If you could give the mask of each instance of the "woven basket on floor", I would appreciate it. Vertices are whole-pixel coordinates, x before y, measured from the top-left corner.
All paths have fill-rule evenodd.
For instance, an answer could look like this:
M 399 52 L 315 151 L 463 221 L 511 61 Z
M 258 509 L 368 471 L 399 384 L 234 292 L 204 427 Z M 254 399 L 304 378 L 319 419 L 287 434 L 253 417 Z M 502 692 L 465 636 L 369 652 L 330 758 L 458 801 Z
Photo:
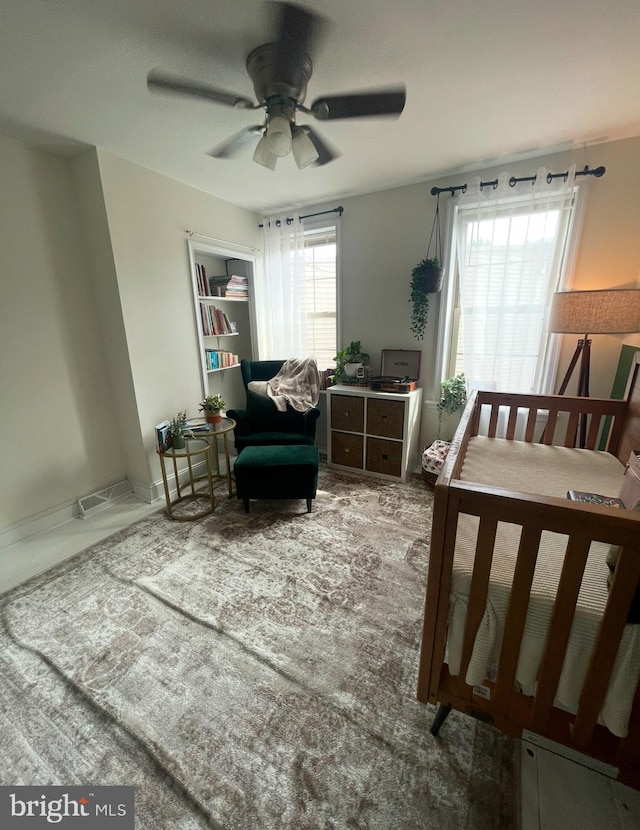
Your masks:
M 434 488 L 438 477 L 450 448 L 450 442 L 444 441 L 438 439 L 425 449 L 422 455 L 422 465 L 421 470 L 423 479 L 427 485 L 432 489 Z

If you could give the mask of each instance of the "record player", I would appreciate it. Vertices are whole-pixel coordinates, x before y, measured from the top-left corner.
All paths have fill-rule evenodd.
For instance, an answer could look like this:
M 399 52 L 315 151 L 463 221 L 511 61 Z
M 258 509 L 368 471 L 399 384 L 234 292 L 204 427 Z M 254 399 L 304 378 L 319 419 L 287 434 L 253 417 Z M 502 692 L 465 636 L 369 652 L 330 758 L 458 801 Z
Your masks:
M 417 350 L 382 350 L 381 375 L 371 379 L 371 390 L 376 391 L 401 394 L 409 393 L 417 388 L 420 368 L 421 351 Z

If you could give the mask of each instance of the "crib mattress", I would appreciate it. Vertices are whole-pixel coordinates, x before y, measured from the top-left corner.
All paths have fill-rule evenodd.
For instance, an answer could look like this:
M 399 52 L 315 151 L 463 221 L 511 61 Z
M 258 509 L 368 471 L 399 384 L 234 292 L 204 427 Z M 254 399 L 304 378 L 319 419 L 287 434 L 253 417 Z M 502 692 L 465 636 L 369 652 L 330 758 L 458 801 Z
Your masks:
M 603 452 L 543 445 L 478 436 L 470 439 L 460 479 L 516 491 L 565 498 L 569 488 L 617 496 L 621 486 L 624 467 L 614 456 Z M 607 545 L 593 542 L 589 553 L 555 704 L 571 711 L 576 709 L 597 631 L 607 599 Z M 518 526 L 499 523 L 486 608 L 477 636 L 465 680 L 471 685 L 481 685 L 486 678 L 492 679 L 493 666 L 499 655 L 517 554 L 520 531 Z M 567 538 L 547 531 L 542 536 L 515 680 L 525 693 L 535 687 L 543 654 Z M 447 648 L 447 661 L 451 675 L 459 674 L 465 622 L 479 519 L 464 515 L 460 519 L 455 552 Z M 626 625 L 600 720 L 615 735 L 625 737 L 634 695 L 640 675 L 640 625 Z

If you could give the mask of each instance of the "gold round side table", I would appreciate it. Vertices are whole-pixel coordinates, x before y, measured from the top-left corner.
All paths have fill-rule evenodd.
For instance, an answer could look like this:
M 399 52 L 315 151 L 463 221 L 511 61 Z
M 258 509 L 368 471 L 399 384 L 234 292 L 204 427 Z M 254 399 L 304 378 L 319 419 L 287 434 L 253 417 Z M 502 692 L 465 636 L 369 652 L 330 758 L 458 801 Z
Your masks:
M 192 438 L 186 437 L 185 448 L 179 449 L 169 448 L 163 452 L 159 452 L 166 503 L 166 512 L 171 519 L 177 521 L 195 521 L 212 513 L 216 506 L 213 484 L 211 461 L 211 445 L 208 440 L 201 438 Z M 196 513 L 177 514 L 173 511 L 176 505 L 192 501 L 204 501 L 203 509 Z M 166 459 L 172 459 L 174 480 L 177 496 L 171 500 L 166 468 Z M 204 459 L 207 474 L 195 477 L 193 467 L 194 463 L 200 463 Z M 197 490 L 196 485 L 201 482 L 205 482 L 205 489 Z M 187 477 L 181 484 L 180 475 L 187 472 Z M 186 464 L 179 464 L 180 460 L 186 460 Z M 189 487 L 190 492 L 182 492 Z

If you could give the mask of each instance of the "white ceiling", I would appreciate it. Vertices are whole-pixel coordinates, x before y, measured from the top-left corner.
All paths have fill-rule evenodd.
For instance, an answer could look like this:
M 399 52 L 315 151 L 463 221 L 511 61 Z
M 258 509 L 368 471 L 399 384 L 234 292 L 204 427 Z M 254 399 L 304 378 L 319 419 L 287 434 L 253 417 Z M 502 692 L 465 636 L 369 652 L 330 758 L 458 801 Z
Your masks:
M 149 93 L 146 84 L 147 71 L 157 68 L 254 98 L 252 85 L 243 65 L 248 51 L 269 39 L 268 6 L 257 0 L 0 0 L 0 131 L 64 153 L 90 144 L 249 209 L 261 210 L 300 206 L 430 179 L 454 170 L 467 170 L 582 145 L 640 135 L 640 0 L 421 0 L 320 0 L 300 3 L 328 15 L 333 25 L 315 56 L 306 104 L 321 96 L 405 82 L 408 102 L 399 120 L 378 119 L 314 122 L 316 129 L 342 156 L 326 166 L 298 171 L 291 156 L 280 161 L 274 173 L 252 162 L 252 146 L 232 160 L 217 160 L 206 155 L 219 141 L 261 119 L 257 113 L 192 99 Z

